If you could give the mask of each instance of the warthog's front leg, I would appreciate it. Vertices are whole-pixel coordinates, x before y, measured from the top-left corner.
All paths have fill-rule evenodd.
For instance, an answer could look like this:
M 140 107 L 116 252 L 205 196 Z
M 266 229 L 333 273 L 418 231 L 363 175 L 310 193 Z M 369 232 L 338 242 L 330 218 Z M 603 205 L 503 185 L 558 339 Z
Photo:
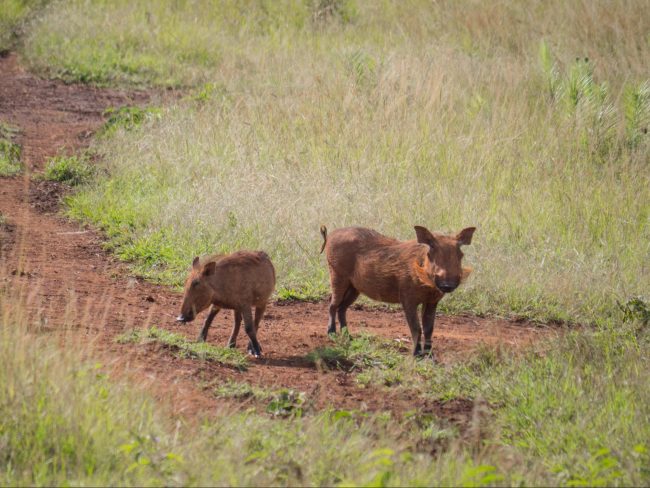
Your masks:
M 198 342 L 205 342 L 207 339 L 207 334 L 212 322 L 220 310 L 220 308 L 214 305 L 212 305 L 204 323 L 204 325 L 198 338 Z
M 430 355 L 433 359 L 432 342 L 432 334 L 433 334 L 437 303 L 425 303 L 422 307 L 422 324 L 424 339 L 424 344 L 423 355 Z
M 418 304 L 403 302 L 402 304 L 408 325 L 412 336 L 413 350 L 413 356 L 422 356 L 421 337 L 421 332 L 422 334 L 417 308 Z

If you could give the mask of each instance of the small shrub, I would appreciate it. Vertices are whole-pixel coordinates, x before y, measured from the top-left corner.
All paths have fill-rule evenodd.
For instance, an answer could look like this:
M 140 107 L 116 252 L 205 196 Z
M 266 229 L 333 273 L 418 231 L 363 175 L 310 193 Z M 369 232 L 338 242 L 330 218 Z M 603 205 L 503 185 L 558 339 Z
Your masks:
M 12 176 L 20 172 L 22 167 L 20 160 L 21 156 L 21 150 L 20 146 L 12 141 L 12 139 L 17 130 L 5 124 L 0 123 L 0 176 Z
M 617 303 L 623 314 L 623 320 L 626 322 L 640 321 L 643 325 L 650 325 L 650 304 L 641 297 L 632 297 L 624 303 Z
M 104 111 L 104 116 L 107 117 L 107 121 L 97 134 L 100 136 L 105 136 L 115 133 L 119 128 L 127 131 L 131 131 L 139 127 L 146 121 L 160 118 L 162 110 L 156 107 L 128 107 L 110 108 Z M 209 97 L 211 93 L 206 92 L 205 96 Z
M 303 405 L 305 402 L 305 397 L 304 393 L 290 389 L 283 389 L 274 395 L 272 400 L 268 405 L 266 411 L 274 416 L 287 417 L 301 417 L 303 412 Z
M 88 157 L 84 156 L 58 156 L 51 158 L 48 162 L 43 175 L 43 178 L 50 181 L 56 181 L 74 186 L 87 182 L 95 173 L 94 167 L 89 161 Z
M 623 102 L 625 121 L 626 137 L 628 145 L 632 148 L 636 148 L 640 143 L 643 137 L 647 137 L 648 127 L 650 123 L 650 84 L 647 80 L 638 86 L 628 85 L 625 89 L 623 95 Z
M 189 99 L 200 104 L 203 104 L 212 100 L 216 100 L 222 103 L 226 103 L 230 102 L 232 98 L 227 89 L 223 84 L 211 83 L 206 83 L 193 92 L 189 97 Z
M 539 53 L 540 63 L 546 80 L 547 88 L 551 101 L 556 98 L 559 85 L 559 74 L 557 66 L 553 59 L 550 49 L 545 40 L 540 43 Z
M 308 358 L 318 364 L 348 370 L 369 368 L 392 369 L 404 361 L 404 357 L 397 346 L 368 334 L 361 334 L 354 337 L 345 332 L 336 336 L 332 336 L 333 345 L 319 348 L 309 353 Z

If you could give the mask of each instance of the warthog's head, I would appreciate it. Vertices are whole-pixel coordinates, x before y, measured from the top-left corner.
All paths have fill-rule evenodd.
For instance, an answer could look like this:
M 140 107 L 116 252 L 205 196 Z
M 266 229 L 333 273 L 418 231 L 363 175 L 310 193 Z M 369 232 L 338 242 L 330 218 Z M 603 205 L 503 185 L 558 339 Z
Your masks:
M 461 263 L 463 256 L 461 246 L 471 244 L 473 234 L 476 228 L 472 227 L 465 228 L 455 236 L 450 236 L 432 233 L 426 228 L 419 226 L 415 226 L 418 243 L 426 244 L 429 248 L 424 262 L 415 268 L 421 281 L 435 285 L 442 292 L 449 293 L 455 290 L 466 276 L 471 272 L 471 268 L 463 268 Z
M 209 307 L 212 301 L 213 293 L 212 289 L 209 283 L 210 276 L 215 273 L 216 265 L 214 261 L 209 262 L 204 265 L 200 264 L 199 257 L 195 257 L 192 264 L 192 269 L 186 280 L 184 290 L 184 297 L 180 314 L 176 320 L 183 323 L 193 321 L 199 313 Z

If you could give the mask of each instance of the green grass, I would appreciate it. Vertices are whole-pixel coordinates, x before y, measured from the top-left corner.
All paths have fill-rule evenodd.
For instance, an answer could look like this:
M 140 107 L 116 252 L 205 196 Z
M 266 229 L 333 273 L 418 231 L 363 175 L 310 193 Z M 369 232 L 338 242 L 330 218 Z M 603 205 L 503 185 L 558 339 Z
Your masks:
M 90 161 L 87 155 L 74 155 L 70 156 L 57 156 L 49 159 L 43 174 L 44 180 L 57 181 L 73 186 L 81 184 L 90 180 L 94 174 L 95 168 Z
M 12 140 L 17 132 L 17 129 L 0 122 L 0 177 L 5 176 L 12 176 L 18 174 L 22 170 L 21 157 L 21 147 Z
M 266 412 L 277 417 L 298 417 L 302 416 L 306 397 L 303 392 L 290 389 L 280 389 L 274 390 L 252 385 L 248 383 L 229 380 L 213 388 L 213 392 L 216 397 L 241 400 L 253 400 L 266 403 Z
M 500 485 L 623 486 L 648 484 L 650 455 L 650 386 L 647 381 L 650 352 L 650 330 L 639 314 L 614 327 L 568 334 L 541 345 L 523 357 L 486 353 L 465 364 L 412 369 L 409 374 L 418 377 L 419 394 L 439 397 L 451 383 L 455 391 L 449 398 L 476 398 L 476 410 L 463 432 L 427 412 L 413 411 L 400 420 L 384 412 L 374 415 L 348 411 L 316 412 L 304 409 L 307 401 L 300 393 L 285 391 L 263 394 L 269 405 L 265 413 L 234 413 L 224 410 L 199 422 L 180 423 L 135 386 L 109 378 L 103 366 L 80 360 L 82 348 L 70 338 L 64 347 L 27 325 L 16 301 L 0 296 L 0 357 L 4 366 L 0 370 L 0 434 L 4 444 L 0 458 L 0 482 L 9 485 L 337 485 Z M 231 384 L 219 389 L 221 396 L 240 396 L 243 387 Z M 366 368 L 382 368 L 372 360 Z M 405 359 L 405 364 L 426 364 Z
M 389 369 L 403 361 L 404 350 L 400 350 L 398 345 L 371 335 L 362 333 L 353 336 L 346 332 L 330 336 L 332 345 L 318 348 L 309 354 L 308 358 L 319 366 L 341 368 L 349 370 L 356 369 L 372 368 Z
M 248 364 L 246 356 L 237 349 L 224 347 L 215 346 L 205 342 L 199 342 L 191 341 L 182 335 L 174 333 L 155 327 L 151 327 L 146 329 L 134 329 L 119 336 L 116 340 L 120 343 L 137 343 L 156 342 L 168 347 L 181 357 L 189 357 L 202 360 L 213 361 L 242 370 L 245 370 Z
M 267 250 L 278 270 L 278 297 L 311 299 L 327 294 L 328 278 L 318 228 L 360 224 L 403 239 L 413 238 L 415 223 L 446 232 L 477 225 L 474 244 L 466 248 L 466 261 L 476 269 L 466 284 L 441 302 L 444 311 L 523 317 L 541 321 L 598 322 L 616 315 L 616 303 L 650 289 L 647 256 L 650 251 L 650 174 L 648 137 L 650 49 L 646 39 L 650 16 L 643 2 L 581 2 L 579 10 L 561 1 L 500 3 L 450 2 L 434 6 L 429 2 L 354 1 L 354 15 L 315 22 L 311 2 L 250 2 L 240 9 L 240 3 L 223 2 L 219 10 L 151 2 L 68 5 L 46 11 L 25 42 L 25 55 L 35 68 L 57 74 L 68 65 L 92 78 L 104 82 L 194 85 L 186 97 L 131 130 L 119 130 L 97 143 L 108 175 L 69 199 L 70 215 L 95 223 L 106 231 L 118 256 L 133 261 L 138 273 L 163 283 L 180 284 L 194 255 L 247 248 Z M 131 73 L 120 66 L 127 61 L 137 68 Z
M 0 0 L 0 53 L 15 48 L 26 21 L 48 2 L 48 0 Z
M 131 131 L 142 125 L 144 122 L 161 118 L 162 109 L 157 107 L 148 107 L 127 106 L 118 108 L 110 108 L 104 111 L 104 115 L 108 119 L 100 129 L 97 134 L 98 137 L 106 137 L 112 135 L 116 132 L 121 130 L 126 131 Z
M 214 395 L 220 398 L 237 399 L 242 400 L 252 398 L 258 400 L 269 400 L 273 395 L 273 391 L 243 382 L 228 380 L 227 382 L 220 384 L 212 389 Z
M 15 302 L 0 295 L 0 483 L 10 485 L 564 485 L 648 485 L 650 481 L 650 384 L 647 379 L 650 338 L 648 327 L 650 177 L 648 161 L 650 11 L 642 0 L 577 2 L 531 0 L 526 2 L 330 1 L 224 1 L 219 3 L 144 1 L 89 2 L 75 0 L 50 4 L 28 25 L 20 53 L 34 71 L 68 80 L 115 85 L 193 86 L 185 98 L 162 110 L 121 109 L 113 113 L 96 146 L 105 169 L 68 201 L 70 214 L 102 226 L 119 256 L 134 262 L 140 273 L 167 283 L 180 283 L 193 255 L 247 248 L 266 248 L 277 266 L 280 298 L 309 298 L 327 293 L 327 275 L 320 249 L 319 225 L 363 224 L 402 238 L 413 238 L 412 224 L 450 230 L 477 224 L 475 243 L 465 252 L 475 271 L 464 287 L 443 301 L 445 310 L 598 323 L 535 346 L 522 356 L 488 348 L 451 366 L 413 360 L 396 345 L 366 336 L 340 337 L 311 356 L 318 364 L 351 370 L 360 388 L 387 388 L 433 401 L 474 400 L 475 413 L 463 432 L 426 412 L 415 411 L 400 421 L 384 413 L 312 412 L 302 393 L 226 384 L 214 393 L 221 396 L 256 395 L 269 402 L 265 414 L 224 412 L 180 426 L 136 387 L 107 379 L 102 367 L 82 362 L 73 346 L 63 350 L 27 326 Z M 222 361 L 221 352 L 154 327 L 122 336 L 125 342 L 157 341 L 181 355 Z M 0 19 L 22 19 L 23 11 L 0 9 Z

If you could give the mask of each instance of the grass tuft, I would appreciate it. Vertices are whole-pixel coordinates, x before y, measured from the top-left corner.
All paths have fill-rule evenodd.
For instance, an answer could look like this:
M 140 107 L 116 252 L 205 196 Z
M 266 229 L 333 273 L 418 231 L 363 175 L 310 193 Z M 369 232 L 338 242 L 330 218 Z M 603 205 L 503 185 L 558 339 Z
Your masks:
M 21 157 L 21 149 L 19 145 L 13 142 L 13 138 L 18 131 L 18 130 L 4 123 L 0 123 L 0 177 L 5 176 L 12 176 L 18 174 L 22 170 Z
M 187 357 L 210 361 L 214 361 L 224 365 L 233 367 L 240 370 L 246 370 L 248 363 L 247 357 L 237 349 L 217 346 L 204 342 L 194 342 L 189 340 L 181 334 L 174 333 L 155 327 L 151 327 L 146 329 L 134 329 L 123 334 L 117 337 L 116 341 L 121 344 L 130 343 L 139 343 L 156 342 L 168 347 L 181 357 Z
M 21 34 L 24 33 L 26 23 L 32 17 L 51 0 L 2 0 L 0 11 L 0 55 L 2 55 L 10 50 L 15 48 L 19 43 Z
M 220 398 L 245 399 L 253 398 L 259 400 L 267 400 L 273 396 L 273 392 L 269 390 L 244 382 L 239 382 L 228 380 L 228 381 L 215 387 L 213 390 L 214 395 Z
M 131 131 L 141 126 L 144 122 L 159 119 L 162 113 L 161 109 L 157 107 L 147 107 L 127 106 L 118 108 L 110 108 L 104 111 L 104 117 L 107 117 L 107 120 L 98 132 L 98 137 L 106 137 L 112 135 L 118 130 Z
M 252 385 L 248 383 L 229 380 L 213 389 L 214 395 L 220 398 L 228 398 L 242 400 L 252 399 L 262 402 L 267 402 L 266 412 L 276 417 L 300 417 L 303 413 L 303 407 L 305 403 L 305 393 L 290 389 L 271 390 Z
M 57 156 L 49 159 L 42 177 L 46 180 L 61 182 L 72 186 L 76 186 L 88 182 L 93 176 L 95 172 L 95 168 L 88 156 L 80 155 L 74 155 L 70 156 Z
M 382 369 L 390 369 L 404 361 L 403 353 L 396 344 L 387 341 L 368 334 L 351 335 L 346 331 L 337 335 L 331 335 L 330 340 L 334 343 L 330 346 L 320 347 L 310 353 L 307 358 L 320 366 L 339 368 L 347 370 L 371 368 Z

